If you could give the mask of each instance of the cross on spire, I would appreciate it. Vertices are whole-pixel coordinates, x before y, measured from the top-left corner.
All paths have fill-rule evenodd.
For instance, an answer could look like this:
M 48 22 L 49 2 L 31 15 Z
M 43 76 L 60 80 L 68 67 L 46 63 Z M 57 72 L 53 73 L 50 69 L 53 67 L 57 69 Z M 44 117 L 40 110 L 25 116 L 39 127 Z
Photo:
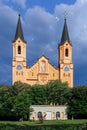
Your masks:
M 18 9 L 18 14 L 20 15 L 21 8 L 19 6 Z
M 66 19 L 67 14 L 68 14 L 66 10 L 64 13 L 64 18 Z

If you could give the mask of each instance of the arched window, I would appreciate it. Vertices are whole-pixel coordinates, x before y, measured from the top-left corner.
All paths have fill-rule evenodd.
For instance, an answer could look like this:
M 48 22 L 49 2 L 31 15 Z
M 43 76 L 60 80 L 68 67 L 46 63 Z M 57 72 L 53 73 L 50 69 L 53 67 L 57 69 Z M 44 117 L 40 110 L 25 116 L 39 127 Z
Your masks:
M 60 112 L 56 112 L 56 119 L 59 119 L 60 117 Z
M 38 117 L 40 121 L 42 118 L 42 112 L 38 112 Z
M 18 54 L 21 54 L 21 46 L 18 46 Z
M 65 56 L 68 57 L 69 53 L 69 51 L 66 47 L 65 52 Z

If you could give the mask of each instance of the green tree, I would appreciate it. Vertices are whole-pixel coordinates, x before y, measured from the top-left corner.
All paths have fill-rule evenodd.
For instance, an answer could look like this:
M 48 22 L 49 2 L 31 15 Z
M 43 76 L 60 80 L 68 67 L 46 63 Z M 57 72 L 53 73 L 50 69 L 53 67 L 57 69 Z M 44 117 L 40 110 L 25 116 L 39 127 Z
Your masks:
M 11 111 L 13 106 L 12 98 L 11 95 L 8 90 L 0 90 L 0 116 L 11 116 L 12 115 Z
M 30 91 L 31 87 L 29 84 L 23 83 L 19 81 L 17 82 L 15 82 L 13 86 L 12 86 L 10 90 L 13 95 L 18 95 L 19 93 L 24 92 Z
M 75 118 L 87 118 L 87 87 L 85 86 L 81 87 L 76 87 L 72 88 L 72 91 L 71 96 L 68 102 L 68 107 L 67 112 L 70 118 L 72 117 Z
M 33 85 L 31 88 L 31 92 L 32 104 L 35 105 L 45 105 L 46 103 L 47 98 L 46 93 L 47 89 L 46 91 L 46 86 L 44 85 Z
M 30 108 L 31 102 L 30 91 L 31 87 L 30 89 L 31 86 L 27 84 L 19 82 L 17 82 L 11 87 L 9 87 L 4 85 L 0 85 L 0 116 L 4 117 L 4 119 L 12 119 L 9 117 L 17 118 L 16 119 L 19 117 L 24 117 L 26 115 L 28 117 L 30 113 L 31 109 Z M 5 118 L 8 117 L 10 118 Z
M 31 111 L 33 110 L 30 108 L 31 102 L 30 94 L 26 92 L 22 92 L 18 94 L 15 98 L 13 109 L 16 115 L 23 118 L 24 118 L 26 115 L 28 120 L 28 116 L 29 116 Z
M 47 87 L 47 91 L 48 95 L 47 93 L 48 97 L 48 99 L 47 100 L 49 105 L 51 103 L 57 105 L 57 104 L 62 105 L 66 104 L 69 98 L 71 89 L 68 87 L 67 83 L 62 83 L 61 81 L 58 80 L 50 82 L 47 86 L 49 87 Z

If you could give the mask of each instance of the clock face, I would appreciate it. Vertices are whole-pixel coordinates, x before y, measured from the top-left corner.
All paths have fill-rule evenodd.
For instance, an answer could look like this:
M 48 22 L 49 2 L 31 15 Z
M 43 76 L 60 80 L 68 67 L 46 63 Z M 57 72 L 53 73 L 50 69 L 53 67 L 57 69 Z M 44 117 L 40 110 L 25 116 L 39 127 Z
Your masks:
M 23 70 L 21 69 L 23 68 L 21 64 L 18 64 L 16 68 L 19 70 Z
M 70 70 L 69 66 L 64 66 L 64 71 L 67 72 Z

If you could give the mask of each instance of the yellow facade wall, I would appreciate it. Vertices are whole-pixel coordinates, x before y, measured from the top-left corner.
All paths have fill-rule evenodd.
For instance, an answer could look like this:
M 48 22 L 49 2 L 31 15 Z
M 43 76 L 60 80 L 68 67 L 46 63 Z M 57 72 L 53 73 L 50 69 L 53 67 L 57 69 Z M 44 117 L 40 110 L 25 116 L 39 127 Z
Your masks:
M 69 87 L 73 87 L 73 72 L 72 55 L 72 46 L 67 41 L 62 45 L 60 45 L 58 49 L 59 49 L 59 68 L 54 67 L 49 61 L 49 59 L 43 55 L 37 60 L 35 64 L 30 67 L 27 66 L 26 61 L 26 45 L 19 37 L 13 44 L 13 53 L 12 70 L 12 82 L 13 84 L 18 81 L 19 81 L 30 84 L 30 85 L 39 84 L 43 85 L 46 84 L 51 81 L 56 80 L 61 80 L 63 82 L 67 82 L 69 86 Z M 18 46 L 21 46 L 21 54 L 18 54 Z M 65 56 L 65 52 L 66 48 L 67 48 L 69 52 L 68 51 L 68 56 Z M 65 67 L 69 68 L 69 71 L 66 72 L 64 69 Z

